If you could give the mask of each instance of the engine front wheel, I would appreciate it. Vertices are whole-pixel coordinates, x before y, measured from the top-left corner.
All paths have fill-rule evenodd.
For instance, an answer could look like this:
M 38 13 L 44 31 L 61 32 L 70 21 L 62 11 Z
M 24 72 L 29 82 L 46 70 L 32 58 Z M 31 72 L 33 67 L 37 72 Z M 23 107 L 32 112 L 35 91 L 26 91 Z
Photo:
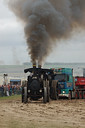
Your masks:
M 47 87 L 44 87 L 44 92 L 43 99 L 43 103 L 46 103 L 47 101 Z
M 23 98 L 23 102 L 26 103 L 28 102 L 27 93 L 27 87 L 24 87 L 24 93 Z
M 23 104 L 24 100 L 24 87 L 22 87 L 22 98 L 21 96 L 22 100 L 21 98 Z

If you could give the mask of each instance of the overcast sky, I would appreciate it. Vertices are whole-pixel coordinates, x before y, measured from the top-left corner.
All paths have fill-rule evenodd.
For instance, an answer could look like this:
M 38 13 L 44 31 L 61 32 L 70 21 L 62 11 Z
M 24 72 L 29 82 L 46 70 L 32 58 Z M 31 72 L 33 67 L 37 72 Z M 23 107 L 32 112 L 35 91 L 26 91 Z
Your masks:
M 8 6 L 3 3 L 3 0 L 0 0 L 0 64 L 21 64 L 25 62 L 30 62 L 30 56 L 28 54 L 26 43 L 24 36 L 23 28 L 21 23 L 18 21 L 14 15 L 7 7 Z M 85 32 L 83 31 L 78 30 L 75 34 L 74 32 L 73 35 L 70 39 L 66 40 L 59 41 L 57 46 L 55 46 L 55 47 L 51 53 L 46 59 L 46 62 L 69 62 L 67 63 L 74 62 L 85 62 L 85 56 L 84 58 L 85 52 Z

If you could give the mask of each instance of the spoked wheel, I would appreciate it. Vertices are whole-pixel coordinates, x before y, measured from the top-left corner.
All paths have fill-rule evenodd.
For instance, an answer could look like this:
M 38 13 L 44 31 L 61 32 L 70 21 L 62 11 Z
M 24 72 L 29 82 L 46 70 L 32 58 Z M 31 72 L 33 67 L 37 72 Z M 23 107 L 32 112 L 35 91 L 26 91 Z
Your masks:
M 23 102 L 26 103 L 28 102 L 27 93 L 27 87 L 24 87 L 24 91 L 23 98 Z
M 50 100 L 50 89 L 48 85 L 47 90 L 47 102 L 51 101 Z
M 54 100 L 57 100 L 57 95 L 56 84 L 54 87 Z
M 49 102 L 50 98 L 50 92 L 49 81 L 46 81 L 47 93 L 47 102 Z
M 50 100 L 50 92 L 49 81 L 46 83 L 48 83 L 47 86 L 47 102 L 51 101 Z
M 47 87 L 44 87 L 44 90 L 43 101 L 45 104 L 47 101 Z

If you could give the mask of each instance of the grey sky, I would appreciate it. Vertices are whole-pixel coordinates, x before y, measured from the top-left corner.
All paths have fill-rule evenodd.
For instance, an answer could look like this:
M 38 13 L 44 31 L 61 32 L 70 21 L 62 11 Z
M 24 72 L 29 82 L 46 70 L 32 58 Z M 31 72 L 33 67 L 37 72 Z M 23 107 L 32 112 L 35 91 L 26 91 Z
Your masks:
M 21 64 L 28 61 L 29 63 L 30 59 L 30 56 L 28 55 L 26 43 L 24 36 L 24 34 L 23 29 L 21 24 L 16 18 L 14 15 L 7 7 L 8 6 L 3 3 L 3 0 L 0 0 L 0 57 L 0 64 Z M 59 41 L 59 45 L 55 46 L 55 47 L 51 53 L 46 59 L 46 61 L 51 62 L 85 62 L 84 56 L 85 52 L 85 32 L 81 30 L 77 30 L 77 32 L 75 33 L 73 33 L 73 35 L 70 39 L 61 41 Z

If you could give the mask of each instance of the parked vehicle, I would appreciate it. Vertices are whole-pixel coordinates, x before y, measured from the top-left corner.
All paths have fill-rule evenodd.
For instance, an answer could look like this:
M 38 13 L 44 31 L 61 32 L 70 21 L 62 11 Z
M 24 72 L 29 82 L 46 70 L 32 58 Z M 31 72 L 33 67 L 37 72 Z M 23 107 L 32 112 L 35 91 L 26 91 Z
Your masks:
M 54 76 L 52 81 L 51 92 L 51 98 L 54 99 L 58 99 L 60 97 L 68 97 L 70 99 L 71 98 L 71 94 L 73 90 L 73 85 L 74 87 L 73 82 L 73 69 L 67 68 L 62 68 L 58 69 L 53 69 L 54 73 Z
M 69 99 L 75 98 L 76 99 L 85 99 L 85 77 L 81 76 L 83 77 L 77 76 L 78 77 L 73 77 L 73 69 L 69 68 L 61 68 L 59 69 L 53 69 L 54 73 L 54 76 L 52 80 L 51 89 L 51 98 L 53 99 L 57 99 L 61 97 L 67 97 Z
M 81 76 L 83 77 L 78 76 L 76 77 L 75 78 L 75 98 L 78 99 L 78 98 L 81 99 L 85 99 L 85 77 Z

